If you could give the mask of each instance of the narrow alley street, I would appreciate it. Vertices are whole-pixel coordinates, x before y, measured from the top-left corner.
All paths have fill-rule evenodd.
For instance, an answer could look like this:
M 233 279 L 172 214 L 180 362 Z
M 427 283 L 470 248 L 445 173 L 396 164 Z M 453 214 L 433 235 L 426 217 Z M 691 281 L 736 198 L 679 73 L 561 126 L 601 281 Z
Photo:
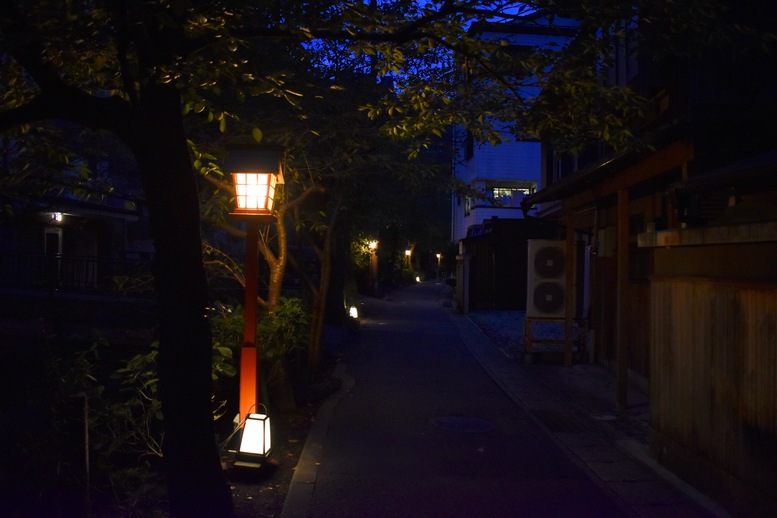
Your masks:
M 354 343 L 344 345 L 344 388 L 324 412 L 324 423 L 310 436 L 283 512 L 288 517 L 475 517 L 553 516 L 600 517 L 633 516 L 641 515 L 608 484 L 587 472 L 586 465 L 568 454 L 519 404 L 509 397 L 473 356 L 441 301 L 445 286 L 428 282 L 392 292 L 384 299 L 368 299 L 363 309 L 361 328 Z M 689 516 L 705 516 L 701 509 L 685 505 L 662 508 Z M 584 433 L 580 440 L 591 440 Z

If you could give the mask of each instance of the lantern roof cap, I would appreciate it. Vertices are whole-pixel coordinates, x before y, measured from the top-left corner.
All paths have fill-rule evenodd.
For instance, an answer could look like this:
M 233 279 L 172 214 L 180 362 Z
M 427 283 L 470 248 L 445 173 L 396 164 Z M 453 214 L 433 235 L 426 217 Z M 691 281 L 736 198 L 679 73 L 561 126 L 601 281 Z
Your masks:
M 282 158 L 284 149 L 282 146 L 270 145 L 242 145 L 227 148 L 227 152 L 223 164 L 222 169 L 225 173 L 244 172 L 274 173 L 278 175 L 277 183 L 283 183 Z

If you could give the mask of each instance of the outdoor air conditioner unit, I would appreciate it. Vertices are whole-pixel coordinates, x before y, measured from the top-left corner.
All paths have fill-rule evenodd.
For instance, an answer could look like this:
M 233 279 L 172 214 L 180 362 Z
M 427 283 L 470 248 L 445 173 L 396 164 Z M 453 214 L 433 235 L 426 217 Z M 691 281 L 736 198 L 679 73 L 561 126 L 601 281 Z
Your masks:
M 528 240 L 527 311 L 525 315 L 529 318 L 565 318 L 566 298 L 566 242 L 550 240 Z

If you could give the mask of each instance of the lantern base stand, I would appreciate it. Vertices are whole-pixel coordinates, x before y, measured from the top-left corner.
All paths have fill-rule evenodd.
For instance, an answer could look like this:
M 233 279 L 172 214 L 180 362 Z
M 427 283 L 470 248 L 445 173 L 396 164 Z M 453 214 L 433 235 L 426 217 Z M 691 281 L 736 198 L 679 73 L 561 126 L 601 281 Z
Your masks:
M 239 468 L 244 468 L 257 469 L 261 468 L 264 464 L 264 457 L 261 458 L 263 459 L 254 461 L 246 460 L 240 460 L 236 459 L 232 467 Z
M 248 470 L 258 469 L 268 464 L 272 449 L 268 448 L 265 453 L 253 453 L 240 450 L 245 430 L 245 426 L 239 426 L 245 422 L 236 425 L 234 430 L 220 445 L 220 453 L 222 469 L 226 472 L 236 468 L 239 470 L 247 469 Z
M 234 469 L 239 470 L 248 470 L 259 469 L 270 463 L 270 457 L 271 451 L 265 455 L 241 453 L 236 449 L 232 448 L 228 448 L 221 451 L 222 469 L 225 471 L 230 471 Z
M 241 468 L 258 469 L 265 465 L 267 461 L 267 456 L 246 456 L 237 454 L 234 461 L 233 467 L 237 468 Z
M 256 222 L 259 224 L 269 224 L 274 222 L 276 218 L 272 213 L 263 213 L 240 211 L 237 210 L 229 213 L 230 218 L 235 221 L 242 222 Z

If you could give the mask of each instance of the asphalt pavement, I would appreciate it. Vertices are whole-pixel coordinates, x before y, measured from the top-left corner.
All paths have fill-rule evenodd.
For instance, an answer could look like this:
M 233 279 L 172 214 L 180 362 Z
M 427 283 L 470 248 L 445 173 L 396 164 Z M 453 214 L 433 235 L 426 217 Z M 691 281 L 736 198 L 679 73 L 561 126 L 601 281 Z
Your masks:
M 283 516 L 290 518 L 359 517 L 621 517 L 686 517 L 727 516 L 722 509 L 653 462 L 647 455 L 643 426 L 611 426 L 624 421 L 601 396 L 602 379 L 591 380 L 591 366 L 583 370 L 560 366 L 526 365 L 504 354 L 467 318 L 445 304 L 447 288 L 444 284 L 422 283 L 391 292 L 385 298 L 364 300 L 359 332 L 339 345 L 341 390 L 325 402 L 308 437 L 285 502 Z

